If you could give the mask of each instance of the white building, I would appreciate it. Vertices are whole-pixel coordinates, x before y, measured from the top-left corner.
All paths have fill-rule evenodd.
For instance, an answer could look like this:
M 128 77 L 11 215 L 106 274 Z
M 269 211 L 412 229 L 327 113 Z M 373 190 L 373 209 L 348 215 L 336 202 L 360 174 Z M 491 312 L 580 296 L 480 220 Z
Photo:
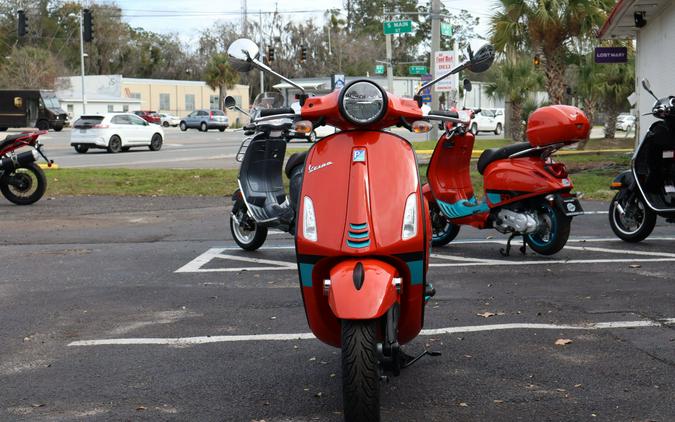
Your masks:
M 130 98 L 122 95 L 122 75 L 89 75 L 85 77 L 86 114 L 103 114 L 109 112 L 123 112 L 141 110 L 141 100 L 137 98 Z M 60 101 L 63 109 L 67 111 L 71 122 L 83 114 L 82 89 L 81 76 L 59 78 L 57 86 L 69 87 L 65 89 L 57 89 L 56 94 Z
M 650 81 L 652 90 L 657 96 L 662 97 L 675 94 L 675 84 L 673 80 L 675 73 L 675 2 L 671 0 L 619 0 L 599 34 L 602 39 L 636 39 L 636 86 L 635 91 L 638 97 L 637 108 L 639 119 L 639 140 L 643 139 L 650 126 L 656 120 L 652 115 L 642 116 L 642 114 L 650 112 L 655 99 L 641 87 L 641 81 L 644 77 Z

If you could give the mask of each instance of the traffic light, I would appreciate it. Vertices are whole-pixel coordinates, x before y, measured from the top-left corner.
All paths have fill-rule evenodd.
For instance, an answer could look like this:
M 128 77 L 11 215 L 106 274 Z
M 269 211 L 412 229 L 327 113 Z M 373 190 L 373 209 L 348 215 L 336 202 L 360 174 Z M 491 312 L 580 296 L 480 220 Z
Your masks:
M 539 66 L 541 63 L 540 57 L 539 55 L 535 55 L 533 58 L 533 63 L 535 66 Z
M 307 47 L 305 46 L 301 46 L 301 53 L 300 62 L 303 63 L 307 60 Z
M 83 9 L 83 38 L 85 42 L 91 42 L 93 39 L 93 19 L 91 11 L 88 9 Z
M 17 29 L 18 37 L 23 37 L 28 34 L 27 19 L 25 13 L 23 10 L 19 10 L 17 14 Z
M 275 60 L 275 51 L 274 47 L 275 46 L 269 45 L 267 49 L 267 57 L 269 62 L 271 62 Z

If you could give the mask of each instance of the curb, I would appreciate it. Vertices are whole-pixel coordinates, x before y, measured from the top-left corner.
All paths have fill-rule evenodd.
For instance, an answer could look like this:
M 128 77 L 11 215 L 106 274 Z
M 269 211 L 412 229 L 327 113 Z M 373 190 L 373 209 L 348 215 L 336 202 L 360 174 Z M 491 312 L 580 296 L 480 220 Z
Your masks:
M 54 169 L 59 169 L 59 168 L 58 164 L 54 163 L 53 163 L 50 168 L 46 163 L 39 163 L 38 165 L 41 169 L 45 170 Z

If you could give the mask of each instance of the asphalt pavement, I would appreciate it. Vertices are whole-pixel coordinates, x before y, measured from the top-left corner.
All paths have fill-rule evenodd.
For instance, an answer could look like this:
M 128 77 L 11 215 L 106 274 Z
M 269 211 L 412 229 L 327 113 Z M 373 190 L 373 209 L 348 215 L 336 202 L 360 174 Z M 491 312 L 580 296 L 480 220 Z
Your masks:
M 3 263 L 0 282 L 0 420 L 69 420 L 340 421 L 342 408 L 339 351 L 308 336 L 290 235 L 272 231 L 265 245 L 256 253 L 241 252 L 230 238 L 227 222 L 230 202 L 223 198 L 162 198 L 60 197 L 21 208 L 0 200 L 0 258 Z M 568 247 L 554 256 L 522 255 L 500 256 L 505 237 L 494 231 L 463 229 L 455 242 L 433 250 L 429 277 L 439 293 L 427 305 L 424 333 L 405 347 L 410 354 L 426 349 L 441 351 L 443 356 L 423 359 L 381 387 L 383 421 L 675 421 L 675 288 L 672 267 L 675 262 L 675 228 L 661 220 L 651 238 L 635 246 L 616 240 L 607 224 L 607 203 L 585 202 L 584 207 L 593 213 L 575 218 Z

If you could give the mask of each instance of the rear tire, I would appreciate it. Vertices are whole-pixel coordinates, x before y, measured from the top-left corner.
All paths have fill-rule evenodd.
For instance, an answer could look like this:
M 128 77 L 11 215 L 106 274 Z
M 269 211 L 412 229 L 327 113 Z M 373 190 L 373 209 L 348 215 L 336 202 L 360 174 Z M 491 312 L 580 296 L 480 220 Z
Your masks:
M 571 218 L 566 216 L 558 208 L 547 203 L 542 203 L 537 209 L 538 216 L 539 220 L 543 222 L 535 233 L 525 234 L 525 239 L 530 248 L 536 252 L 543 255 L 553 255 L 562 249 L 565 245 L 569 237 L 571 224 Z
M 266 239 L 268 231 L 267 227 L 262 226 L 257 223 L 248 215 L 246 206 L 243 200 L 237 200 L 233 207 L 233 213 L 230 217 L 230 230 L 233 238 L 239 247 L 250 252 L 256 250 L 262 246 Z M 238 223 L 240 219 L 242 222 Z
M 170 126 L 170 125 L 168 121 L 164 121 L 162 124 L 163 128 L 164 126 L 165 128 Z
M 78 144 L 74 146 L 75 151 L 78 153 L 82 154 L 86 153 L 89 149 L 89 147 L 85 145 L 79 144 Z
M 0 190 L 5 197 L 11 202 L 17 205 L 29 205 L 34 203 L 40 199 L 45 193 L 47 185 L 47 179 L 42 169 L 36 163 L 31 163 L 21 167 L 17 168 L 10 174 L 5 173 L 0 179 Z M 10 184 L 10 179 L 14 179 L 14 184 Z
M 496 135 L 500 135 L 502 131 L 502 127 L 501 123 L 498 123 L 494 131 L 495 136 Z
M 53 129 L 55 132 L 59 132 L 62 131 L 62 130 L 64 126 L 54 126 Z
M 376 329 L 376 320 L 342 320 L 342 354 L 343 408 L 346 422 L 380 422 L 380 404 L 379 389 L 380 379 L 378 367 Z
M 179 127 L 181 131 L 185 131 L 187 130 L 187 126 L 185 122 L 181 121 L 183 122 L 180 122 Z
M 107 149 L 109 153 L 118 153 L 123 150 L 122 149 L 122 142 L 118 135 L 114 135 L 110 138 L 109 143 Z
M 432 246 L 443 246 L 455 239 L 459 232 L 461 226 L 451 223 L 446 217 L 435 202 L 430 202 L 429 204 L 432 229 Z
M 208 130 L 208 127 L 206 123 L 204 122 L 202 122 L 200 126 L 200 131 L 205 132 L 209 131 Z
M 42 131 L 48 131 L 50 127 L 49 124 L 49 122 L 45 120 L 39 120 L 36 125 L 37 128 Z
M 162 136 L 158 133 L 157 133 L 155 134 L 154 134 L 151 140 L 151 142 L 149 146 L 150 151 L 158 151 L 162 148 L 163 142 Z
M 641 196 L 636 195 L 633 201 L 628 204 L 622 204 L 625 213 L 622 217 L 617 207 L 619 203 L 618 198 L 620 192 L 615 195 L 610 204 L 609 211 L 609 221 L 612 229 L 616 236 L 625 241 L 635 243 L 642 241 L 650 235 L 655 227 L 657 216 L 654 212 L 647 207 Z
M 226 128 L 225 127 L 222 127 L 218 128 L 220 132 L 224 132 Z

